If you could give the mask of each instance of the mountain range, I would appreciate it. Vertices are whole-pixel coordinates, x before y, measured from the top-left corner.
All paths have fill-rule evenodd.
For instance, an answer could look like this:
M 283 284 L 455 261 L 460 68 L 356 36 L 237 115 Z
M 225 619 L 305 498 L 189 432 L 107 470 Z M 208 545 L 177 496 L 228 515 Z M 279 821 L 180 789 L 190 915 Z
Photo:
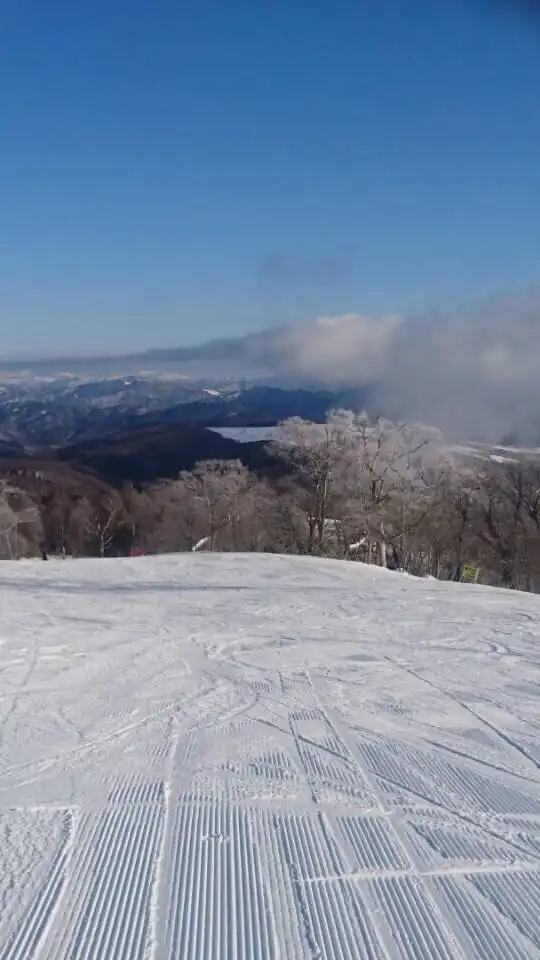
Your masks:
M 86 379 L 29 376 L 7 377 L 0 385 L 0 476 L 32 492 L 39 478 L 53 484 L 69 484 L 83 490 L 98 477 L 105 485 L 118 488 L 128 481 L 140 486 L 156 480 L 176 478 L 181 470 L 190 470 L 198 461 L 209 459 L 238 459 L 255 472 L 272 472 L 273 462 L 263 438 L 244 442 L 234 436 L 244 428 L 268 427 L 294 416 L 321 422 L 332 407 L 362 403 L 367 397 L 360 391 L 354 396 L 325 390 L 287 389 L 261 384 L 245 385 L 232 380 L 195 381 L 163 375 Z
M 332 407 L 348 405 L 361 409 L 368 399 L 368 391 L 339 392 L 328 390 L 285 389 L 263 384 L 244 385 L 235 381 L 190 381 L 181 379 L 156 376 L 91 380 L 65 379 L 9 381 L 0 386 L 0 442 L 4 456 L 11 454 L 18 456 L 53 448 L 82 443 L 117 433 L 146 428 L 193 424 L 200 426 L 240 427 L 273 425 L 294 415 L 321 422 Z
M 240 417 L 242 425 L 271 421 L 295 411 L 295 403 L 268 403 L 267 397 L 252 410 L 252 398 L 237 400 L 251 390 L 272 387 L 291 397 L 298 389 L 315 394 L 332 394 L 332 400 L 347 397 L 349 407 L 367 406 L 390 419 L 434 424 L 452 441 L 469 440 L 497 444 L 504 439 L 529 446 L 540 444 L 540 291 L 509 298 L 493 298 L 467 308 L 420 316 L 368 316 L 352 313 L 339 316 L 322 316 L 309 323 L 271 328 L 241 336 L 171 349 L 159 349 L 125 355 L 0 362 L 3 418 L 38 442 L 65 442 L 83 436 L 124 428 L 135 407 L 144 418 L 187 403 L 196 406 L 171 415 L 174 422 L 188 418 L 207 423 L 207 404 L 216 401 L 216 411 L 227 423 L 232 415 Z M 302 404 L 308 416 L 318 419 L 319 399 Z M 13 443 L 21 438 L 4 428 L 4 442 Z

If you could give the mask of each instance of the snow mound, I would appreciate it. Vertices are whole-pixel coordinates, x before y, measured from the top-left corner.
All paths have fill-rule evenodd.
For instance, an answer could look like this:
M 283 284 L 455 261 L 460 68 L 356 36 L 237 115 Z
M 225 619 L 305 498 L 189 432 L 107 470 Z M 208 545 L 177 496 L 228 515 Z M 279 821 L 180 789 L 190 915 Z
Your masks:
M 529 595 L 397 576 L 357 564 L 286 557 L 197 554 L 123 561 L 3 564 L 0 569 L 0 957 L 4 960 L 144 960 L 314 960 L 351 958 L 429 960 L 540 958 L 540 599 Z

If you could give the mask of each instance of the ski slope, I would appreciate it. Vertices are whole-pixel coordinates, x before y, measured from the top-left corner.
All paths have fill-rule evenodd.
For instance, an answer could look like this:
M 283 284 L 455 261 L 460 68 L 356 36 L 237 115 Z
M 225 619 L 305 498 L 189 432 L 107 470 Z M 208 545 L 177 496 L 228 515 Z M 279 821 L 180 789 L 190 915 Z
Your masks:
M 513 960 L 540 957 L 540 599 L 523 594 L 419 580 L 356 564 L 272 556 L 194 554 L 130 560 L 3 563 L 0 572 L 0 960 L 409 960 Z

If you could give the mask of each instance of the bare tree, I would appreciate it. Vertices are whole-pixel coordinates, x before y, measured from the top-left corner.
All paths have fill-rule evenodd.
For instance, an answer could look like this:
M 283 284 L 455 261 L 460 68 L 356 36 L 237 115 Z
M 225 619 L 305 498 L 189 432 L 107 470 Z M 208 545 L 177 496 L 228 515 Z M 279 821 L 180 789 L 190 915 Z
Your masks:
M 355 499 L 369 541 L 375 540 L 378 546 L 380 564 L 386 567 L 389 547 L 393 548 L 423 522 L 427 516 L 431 504 L 429 493 L 433 486 L 432 471 L 427 470 L 426 457 L 429 440 L 414 428 L 404 424 L 397 425 L 378 418 L 372 423 L 365 417 L 360 417 L 353 425 L 357 432 L 353 477 L 356 481 L 356 494 Z
M 38 509 L 26 495 L 6 482 L 1 482 L 0 487 L 0 557 L 12 559 L 17 559 L 28 551 L 33 554 L 36 548 L 34 544 L 41 534 L 41 523 Z
M 90 516 L 87 529 L 91 537 L 97 541 L 100 557 L 105 558 L 107 552 L 119 531 L 125 523 L 125 516 L 121 500 L 105 492 L 94 506 Z
M 521 464 L 516 467 L 514 466 L 511 471 L 514 481 L 514 485 L 517 481 L 521 487 L 523 494 L 523 505 L 527 517 L 534 526 L 537 533 L 540 533 L 540 468 L 533 464 Z
M 498 561 L 502 585 L 508 587 L 517 587 L 523 543 L 526 538 L 526 504 L 524 474 L 520 469 L 514 470 L 505 465 L 490 463 L 485 466 L 479 477 L 478 516 L 476 531 L 481 540 L 490 547 Z
M 241 520 L 241 504 L 250 487 L 250 473 L 240 461 L 209 460 L 198 463 L 192 472 L 183 472 L 179 478 L 187 503 L 192 512 L 203 518 L 204 531 L 199 539 L 207 537 L 209 550 L 215 550 L 217 537 L 220 532 L 227 529 L 230 535 L 234 538 L 234 528 Z
M 312 530 L 303 504 L 304 490 L 299 498 L 297 487 L 292 478 L 288 477 L 281 480 L 274 489 L 268 489 L 266 495 L 263 495 L 260 507 L 265 529 L 263 549 L 278 553 L 306 554 L 310 550 Z
M 429 493 L 431 502 L 429 512 L 412 538 L 415 552 L 411 567 L 414 572 L 428 573 L 438 578 L 459 580 L 463 564 L 477 562 L 479 555 L 479 541 L 474 529 L 478 512 L 478 470 L 476 466 L 463 464 L 451 456 L 445 455 L 433 471 L 429 469 L 428 474 L 432 476 Z
M 67 555 L 70 544 L 70 535 L 74 517 L 76 513 L 76 502 L 71 500 L 65 491 L 52 490 L 41 497 L 41 512 L 46 550 L 56 554 L 60 554 L 63 558 Z
M 272 444 L 272 449 L 290 464 L 297 479 L 299 501 L 307 516 L 309 553 L 328 551 L 328 547 L 339 555 L 349 555 L 353 549 L 362 546 L 365 558 L 371 560 L 373 543 L 377 544 L 380 564 L 386 565 L 389 543 L 395 551 L 396 542 L 421 523 L 429 508 L 427 496 L 428 476 L 422 451 L 429 445 L 429 439 L 419 433 L 418 429 L 378 419 L 373 422 L 364 414 L 357 414 L 344 410 L 331 411 L 325 424 L 313 424 L 294 417 L 282 424 L 279 439 Z
M 10 506 L 4 489 L 0 489 L 0 556 L 4 559 L 13 559 L 13 554 L 12 533 L 16 525 L 16 515 Z
M 326 511 L 322 519 L 346 556 L 355 547 L 363 545 L 365 558 L 371 562 L 372 548 L 376 543 L 381 565 L 387 565 L 389 545 L 395 553 L 397 542 L 419 525 L 427 514 L 430 504 L 427 494 L 431 480 L 427 468 L 426 451 L 430 441 L 415 428 L 378 419 L 372 422 L 364 413 L 356 415 L 350 411 L 338 410 L 330 412 L 325 432 L 324 462 L 325 472 Z M 330 505 L 333 517 L 327 514 Z
M 136 489 L 133 484 L 127 482 L 122 489 L 121 493 L 123 513 L 123 520 L 121 532 L 126 552 L 144 552 L 152 540 L 153 535 L 163 515 L 165 502 L 168 498 L 163 496 L 163 490 L 171 484 L 162 484 L 150 489 L 141 491 Z
M 157 483 L 142 490 L 126 485 L 121 494 L 87 485 L 63 481 L 36 473 L 10 472 L 13 487 L 0 480 L 0 557 L 35 556 L 42 541 L 54 552 L 104 556 L 144 546 L 145 552 L 171 552 L 198 549 L 303 553 L 357 559 L 402 567 L 416 574 L 459 579 L 464 563 L 480 566 L 484 582 L 540 591 L 540 465 L 516 452 L 513 461 L 492 457 L 480 448 L 472 459 L 446 453 L 444 461 L 426 429 L 338 410 L 329 412 L 326 424 L 315 424 L 295 417 L 281 425 L 281 437 L 270 446 L 282 462 L 262 480 L 237 461 L 205 461 L 175 481 Z
M 269 445 L 270 451 L 284 460 L 292 470 L 298 485 L 297 493 L 299 505 L 306 515 L 308 532 L 307 543 L 307 552 L 311 554 L 323 551 L 328 530 L 329 509 L 335 489 L 336 469 L 343 451 L 343 429 L 339 415 L 330 415 L 326 424 L 318 424 L 295 417 L 287 420 L 280 424 L 279 437 Z
M 202 509 L 195 504 L 193 497 L 182 480 L 176 481 L 166 481 L 147 489 L 148 506 L 144 526 L 144 540 L 146 548 L 152 553 L 173 552 L 191 550 L 204 533 L 204 519 Z

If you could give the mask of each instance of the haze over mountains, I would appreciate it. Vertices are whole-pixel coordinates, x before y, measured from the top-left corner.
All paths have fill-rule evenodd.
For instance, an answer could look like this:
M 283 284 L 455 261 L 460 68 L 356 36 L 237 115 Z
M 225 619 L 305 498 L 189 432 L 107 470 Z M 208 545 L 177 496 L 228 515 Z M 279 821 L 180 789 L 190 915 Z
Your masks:
M 67 373 L 82 379 L 173 374 L 210 385 L 226 381 L 268 383 L 288 388 L 328 389 L 338 393 L 350 388 L 361 388 L 362 400 L 368 396 L 371 408 L 395 419 L 434 423 L 450 438 L 498 442 L 503 438 L 526 443 L 538 443 L 540 430 L 540 295 L 534 292 L 511 298 L 490 300 L 476 306 L 430 317 L 366 316 L 354 313 L 333 317 L 320 317 L 308 324 L 298 324 L 196 345 L 114 356 L 0 362 L 5 379 L 25 370 L 28 376 L 54 378 Z

